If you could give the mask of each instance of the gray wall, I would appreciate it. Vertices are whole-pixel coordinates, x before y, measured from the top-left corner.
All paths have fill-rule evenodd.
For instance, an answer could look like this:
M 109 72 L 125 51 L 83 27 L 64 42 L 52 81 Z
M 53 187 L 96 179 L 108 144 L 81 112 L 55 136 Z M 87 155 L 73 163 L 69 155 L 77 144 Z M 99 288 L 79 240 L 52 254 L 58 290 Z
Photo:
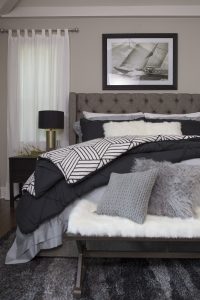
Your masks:
M 102 33 L 131 33 L 140 32 L 151 33 L 160 32 L 178 33 L 178 92 L 200 93 L 200 60 L 199 56 L 200 50 L 200 39 L 199 34 L 200 22 L 200 18 L 67 18 L 63 18 L 55 19 L 0 19 L 0 27 L 15 28 L 67 28 L 77 26 L 81 29 L 79 33 L 70 33 L 71 69 L 70 87 L 71 91 L 84 92 L 102 92 L 102 56 L 101 51 L 102 47 L 101 38 Z M 1 34 L 0 37 L 0 126 L 1 139 L 0 148 L 0 186 L 3 186 L 5 181 L 6 142 L 6 70 L 7 48 L 7 36 Z

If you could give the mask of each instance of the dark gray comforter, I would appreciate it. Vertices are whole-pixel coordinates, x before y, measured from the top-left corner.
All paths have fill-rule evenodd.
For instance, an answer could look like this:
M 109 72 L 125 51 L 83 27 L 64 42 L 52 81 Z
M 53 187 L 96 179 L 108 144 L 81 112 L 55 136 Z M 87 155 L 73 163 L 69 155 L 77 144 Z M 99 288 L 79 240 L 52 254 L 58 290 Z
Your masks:
M 38 159 L 35 174 L 35 192 L 36 196 L 32 196 L 28 192 L 24 192 L 19 202 L 17 209 L 17 223 L 22 233 L 31 233 L 42 223 L 58 214 L 70 203 L 80 196 L 81 196 L 95 188 L 108 184 L 111 172 L 124 173 L 129 172 L 135 158 L 144 157 L 160 161 L 165 160 L 173 162 L 177 162 L 188 159 L 196 158 L 200 158 L 200 138 L 197 137 L 189 140 L 169 141 L 162 141 L 144 144 L 132 149 L 108 164 L 104 167 L 96 172 L 88 176 L 84 179 L 74 184 L 67 184 L 60 170 L 52 163 L 46 159 Z

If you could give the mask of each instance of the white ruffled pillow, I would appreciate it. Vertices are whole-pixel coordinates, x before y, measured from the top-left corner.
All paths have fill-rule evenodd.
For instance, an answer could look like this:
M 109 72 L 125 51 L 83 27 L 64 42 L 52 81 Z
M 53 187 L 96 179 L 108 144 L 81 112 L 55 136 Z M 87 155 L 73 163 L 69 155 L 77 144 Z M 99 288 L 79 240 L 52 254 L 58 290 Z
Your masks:
M 182 135 L 181 127 L 181 123 L 179 122 L 170 122 L 154 123 L 146 122 L 142 120 L 138 121 L 114 122 L 112 122 L 105 123 L 103 126 L 104 130 L 104 133 L 105 137 L 119 136 L 134 135 L 148 136 L 151 135 Z
M 143 112 L 131 113 L 116 114 L 112 113 L 96 113 L 84 111 L 82 112 L 84 117 L 85 118 L 89 120 L 132 120 L 144 117 L 144 113 Z
M 144 113 L 145 118 L 150 119 L 167 119 L 184 120 L 200 120 L 200 112 L 193 112 L 195 113 L 181 114 L 165 114 L 149 113 Z

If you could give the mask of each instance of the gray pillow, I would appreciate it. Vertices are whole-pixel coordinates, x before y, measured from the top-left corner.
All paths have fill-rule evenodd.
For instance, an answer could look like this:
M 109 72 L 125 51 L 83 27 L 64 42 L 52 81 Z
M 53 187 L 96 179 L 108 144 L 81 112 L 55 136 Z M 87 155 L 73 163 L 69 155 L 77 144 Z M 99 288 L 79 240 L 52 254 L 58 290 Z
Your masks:
M 162 215 L 170 217 L 176 217 L 185 218 L 194 217 L 194 209 L 196 201 L 199 197 L 200 175 L 200 168 L 192 166 L 186 165 L 177 164 L 173 164 L 169 162 L 157 162 L 152 160 L 146 159 L 136 159 L 132 168 L 132 171 L 135 172 L 150 170 L 155 168 L 159 169 L 157 178 L 154 186 L 152 192 L 149 202 L 148 211 L 149 214 L 158 215 Z
M 97 214 L 103 214 L 113 216 L 118 216 L 122 217 L 127 218 L 137 223 L 141 224 L 144 222 L 147 212 L 148 204 L 152 189 L 156 179 L 158 171 L 157 169 L 153 169 L 145 172 L 130 173 L 126 174 L 120 174 L 112 173 L 110 177 L 109 183 L 106 190 L 103 195 L 101 200 L 97 207 Z
M 80 123 L 80 121 L 76 121 L 75 123 L 74 121 L 73 128 L 75 132 L 78 137 L 78 143 L 81 143 L 82 141 L 82 133 Z

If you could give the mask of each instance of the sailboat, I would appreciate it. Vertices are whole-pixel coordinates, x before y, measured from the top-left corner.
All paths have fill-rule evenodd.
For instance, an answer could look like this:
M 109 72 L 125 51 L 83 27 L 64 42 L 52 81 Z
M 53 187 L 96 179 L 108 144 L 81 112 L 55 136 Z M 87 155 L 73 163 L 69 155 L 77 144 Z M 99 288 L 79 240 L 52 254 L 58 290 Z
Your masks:
M 141 79 L 145 80 L 149 80 L 149 79 L 153 80 L 168 79 L 168 43 L 152 43 L 144 44 L 140 43 L 135 45 L 129 52 L 125 58 L 120 65 L 115 65 L 114 68 L 117 71 L 123 74 L 138 75 Z

